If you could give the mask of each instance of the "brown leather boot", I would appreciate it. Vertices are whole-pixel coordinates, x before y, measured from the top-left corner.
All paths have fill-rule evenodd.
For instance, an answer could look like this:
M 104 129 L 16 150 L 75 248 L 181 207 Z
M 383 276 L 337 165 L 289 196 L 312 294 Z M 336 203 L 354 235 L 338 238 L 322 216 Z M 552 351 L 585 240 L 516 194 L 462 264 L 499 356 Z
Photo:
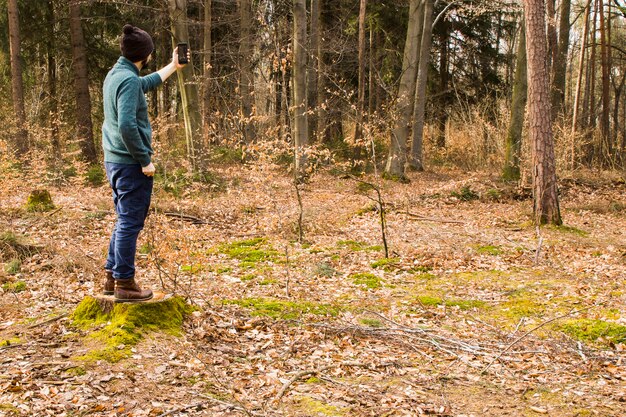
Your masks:
M 145 301 L 150 299 L 154 296 L 150 289 L 142 290 L 136 282 L 134 278 L 128 279 L 117 279 L 114 292 L 116 303 Z
M 106 270 L 106 279 L 104 285 L 103 294 L 106 295 L 114 295 L 115 284 L 115 280 L 113 277 L 112 271 Z

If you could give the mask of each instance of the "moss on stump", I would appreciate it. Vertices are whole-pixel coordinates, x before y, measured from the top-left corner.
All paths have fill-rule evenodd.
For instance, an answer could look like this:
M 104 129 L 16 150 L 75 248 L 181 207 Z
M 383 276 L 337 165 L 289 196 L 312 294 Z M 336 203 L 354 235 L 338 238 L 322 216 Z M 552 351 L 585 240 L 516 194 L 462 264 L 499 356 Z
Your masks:
M 33 190 L 30 194 L 27 200 L 26 207 L 27 211 L 32 212 L 45 212 L 53 210 L 55 207 L 52 200 L 51 194 L 46 190 Z
M 111 362 L 117 362 L 130 356 L 132 346 L 136 345 L 145 335 L 151 332 L 162 332 L 176 336 L 180 336 L 182 332 L 182 324 L 185 317 L 194 309 L 185 302 L 183 298 L 177 296 L 166 298 L 157 296 L 155 300 L 150 302 L 134 303 L 114 303 L 113 297 L 86 297 L 77 307 L 71 316 L 72 324 L 81 329 L 90 331 L 87 338 L 97 343 L 97 348 L 78 358 L 89 362 L 100 360 L 105 360 Z

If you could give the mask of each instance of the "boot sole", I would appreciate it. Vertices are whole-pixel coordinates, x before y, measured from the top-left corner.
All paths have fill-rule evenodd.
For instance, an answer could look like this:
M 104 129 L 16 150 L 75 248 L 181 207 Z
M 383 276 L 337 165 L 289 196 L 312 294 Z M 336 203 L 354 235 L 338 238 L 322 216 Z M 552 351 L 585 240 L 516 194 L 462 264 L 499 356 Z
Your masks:
M 144 298 L 138 299 L 140 298 L 134 299 L 123 299 L 115 298 L 114 302 L 117 303 L 127 303 L 140 302 L 147 301 L 153 298 L 153 293 L 150 297 Z
M 114 291 L 103 291 L 103 295 L 114 295 Z

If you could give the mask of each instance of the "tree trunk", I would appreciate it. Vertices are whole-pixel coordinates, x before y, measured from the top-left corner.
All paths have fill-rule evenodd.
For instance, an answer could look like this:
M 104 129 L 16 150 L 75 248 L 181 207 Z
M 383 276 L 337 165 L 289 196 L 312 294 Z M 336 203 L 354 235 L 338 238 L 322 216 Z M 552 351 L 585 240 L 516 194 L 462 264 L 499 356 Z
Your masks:
M 69 22 L 72 48 L 76 103 L 77 133 L 80 142 L 83 158 L 91 163 L 97 163 L 97 155 L 94 141 L 92 120 L 91 117 L 91 101 L 90 97 L 88 71 L 85 42 L 81 22 L 80 0 L 70 0 L 69 6 L 70 14 Z
M 414 118 L 412 132 L 411 157 L 409 161 L 410 167 L 415 170 L 420 171 L 424 171 L 423 160 L 423 141 L 424 119 L 426 99 L 426 91 L 432 41 L 432 31 L 434 0 L 425 0 L 423 31 L 421 42 L 419 64 L 415 96 L 414 113 Z
M 552 67 L 557 60 L 558 52 L 558 38 L 556 28 L 556 10 L 555 6 L 556 0 L 546 0 L 547 26 L 547 38 L 550 54 L 548 57 L 548 72 L 549 74 Z
M 545 16 L 544 0 L 524 0 L 526 33 L 527 41 L 526 45 L 528 64 L 529 133 L 532 151 L 532 166 L 534 209 L 535 220 L 538 225 L 548 223 L 558 225 L 562 224 L 558 202 L 556 172 L 550 110 L 549 73 L 547 69 L 547 58 Z
M 604 11 L 603 1 L 599 1 L 599 8 L 601 44 L 601 61 L 602 83 L 602 108 L 600 128 L 602 138 L 602 142 L 600 147 L 602 160 L 605 165 L 609 161 L 612 149 L 611 149 L 609 117 L 610 111 L 610 86 L 609 49 L 607 31 L 607 26 Z
M 305 0 L 293 0 L 293 8 L 294 24 L 293 28 L 294 74 L 294 132 L 295 158 L 295 170 L 297 178 L 301 178 L 305 176 L 307 162 L 306 151 L 308 143 L 308 133 L 306 81 L 306 34 L 307 30 L 306 11 L 306 5 Z
M 17 128 L 17 132 L 15 138 L 15 145 L 18 152 L 22 155 L 29 150 L 28 139 L 28 134 L 26 128 L 26 119 L 25 106 L 23 92 L 23 81 L 22 68 L 20 59 L 20 41 L 19 12 L 17 0 L 8 0 L 8 15 L 10 46 L 11 75 L 13 107 L 15 113 Z
M 183 68 L 177 71 L 179 89 L 182 101 L 187 149 L 187 155 L 194 171 L 202 171 L 205 163 L 202 136 L 202 118 L 200 112 L 198 87 L 194 80 L 194 70 L 192 62 Z M 168 5 L 172 23 L 173 44 L 174 48 L 178 42 L 189 42 L 188 28 L 187 7 L 187 0 L 169 0 Z
M 212 0 L 204 0 L 204 8 L 203 47 L 204 51 L 203 58 L 203 131 L 206 145 L 207 144 L 211 143 L 211 130 L 211 105 L 212 83 L 211 76 L 212 40 L 211 36 L 212 26 Z
M 559 35 L 558 48 L 556 58 L 552 68 L 552 111 L 553 119 L 556 119 L 563 110 L 565 98 L 566 75 L 567 69 L 567 60 L 569 44 L 570 30 L 570 24 L 569 20 L 571 7 L 571 0 L 561 0 L 561 6 L 559 24 Z
M 240 38 L 241 38 L 239 50 L 240 79 L 239 86 L 241 97 L 241 116 L 245 142 L 250 144 L 255 138 L 255 133 L 253 120 L 254 86 L 254 77 L 252 65 L 252 55 L 253 53 L 251 28 L 252 22 L 251 0 L 239 0 L 240 22 Z
M 309 140 L 314 141 L 318 139 L 317 122 L 318 96 L 317 92 L 318 84 L 318 49 L 320 46 L 320 19 L 321 15 L 320 6 L 320 0 L 310 0 L 311 13 L 310 22 L 310 33 L 308 55 L 309 62 L 308 67 L 308 106 L 312 111 L 309 118 L 310 129 L 309 130 Z
M 395 120 L 390 142 L 390 152 L 385 169 L 385 175 L 394 179 L 405 179 L 404 169 L 407 158 L 407 141 L 413 108 L 415 90 L 419 44 L 421 28 L 423 24 L 423 14 L 420 20 L 420 0 L 411 0 L 409 6 L 409 19 L 403 58 L 402 73 L 398 90 L 395 112 Z
M 314 19 L 318 28 L 318 36 L 317 47 L 315 51 L 312 52 L 316 54 L 317 84 L 317 89 L 315 93 L 317 98 L 317 120 L 316 133 L 319 141 L 328 142 L 330 136 L 327 127 L 328 114 L 326 108 L 326 96 L 325 92 L 326 84 L 325 71 L 326 71 L 324 58 L 323 43 L 318 40 L 322 38 L 324 33 L 323 22 L 321 18 L 321 10 L 324 3 L 322 1 L 315 11 L 316 13 L 312 15 L 312 19 Z
M 445 148 L 446 144 L 446 129 L 447 121 L 449 117 L 449 113 L 447 109 L 450 101 L 450 94 L 448 93 L 450 76 L 449 75 L 449 47 L 451 24 L 444 17 L 441 23 L 442 28 L 442 32 L 440 44 L 440 52 L 439 73 L 441 98 L 439 106 L 440 112 L 437 122 L 438 126 L 436 143 L 438 148 Z
M 49 107 L 48 117 L 50 126 L 50 140 L 52 147 L 53 154 L 56 160 L 60 160 L 62 156 L 59 134 L 59 124 L 58 103 L 56 89 L 56 61 L 55 57 L 56 53 L 54 28 L 55 24 L 54 5 L 52 0 L 47 0 L 46 4 L 47 36 L 46 52 L 47 56 L 47 80 Z
M 519 41 L 517 51 L 517 60 L 513 87 L 511 109 L 511 117 L 506 139 L 506 147 L 505 162 L 502 176 L 506 180 L 518 180 L 520 177 L 520 161 L 522 136 L 527 100 L 527 73 L 526 42 L 525 27 L 522 19 Z
M 357 106 L 355 132 L 354 136 L 355 148 L 355 160 L 361 157 L 363 146 L 361 142 L 363 138 L 363 129 L 365 105 L 365 58 L 366 60 L 365 53 L 366 42 L 365 35 L 365 21 L 367 5 L 367 0 L 360 0 L 359 19 L 358 44 L 358 89 Z
M 572 134 L 575 134 L 577 128 L 580 97 L 582 85 L 582 77 L 585 66 L 585 58 L 589 25 L 589 19 L 591 0 L 588 0 L 584 14 L 584 20 L 583 35 L 581 41 L 581 47 L 579 57 L 579 64 L 577 76 L 577 80 L 573 106 L 572 129 Z M 575 156 L 574 147 L 572 147 L 572 165 L 574 162 Z

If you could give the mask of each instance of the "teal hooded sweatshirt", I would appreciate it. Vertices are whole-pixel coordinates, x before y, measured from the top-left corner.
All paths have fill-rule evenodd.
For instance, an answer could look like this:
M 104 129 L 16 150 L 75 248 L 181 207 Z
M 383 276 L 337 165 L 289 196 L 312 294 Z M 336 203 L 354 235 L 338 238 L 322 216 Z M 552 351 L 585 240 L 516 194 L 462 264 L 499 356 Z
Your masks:
M 104 122 L 102 128 L 102 143 L 105 162 L 124 164 L 139 164 L 144 167 L 150 164 L 153 152 L 152 145 L 152 131 L 148 116 L 148 107 L 144 94 L 162 83 L 161 77 L 156 72 L 144 77 L 140 77 L 138 68 L 129 60 L 121 56 L 107 75 L 104 82 L 103 91 Z

